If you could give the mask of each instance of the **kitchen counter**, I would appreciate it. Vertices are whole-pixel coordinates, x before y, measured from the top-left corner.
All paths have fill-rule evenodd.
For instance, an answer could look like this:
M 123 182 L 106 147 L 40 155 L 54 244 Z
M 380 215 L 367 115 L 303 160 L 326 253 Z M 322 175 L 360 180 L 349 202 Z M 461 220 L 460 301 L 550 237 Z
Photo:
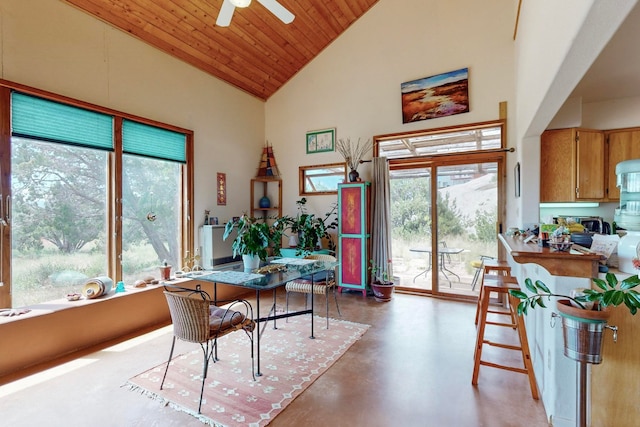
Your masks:
M 535 263 L 547 269 L 552 275 L 559 276 L 582 277 L 589 278 L 594 277 L 598 277 L 598 268 L 600 260 L 604 258 L 595 253 L 581 252 L 572 249 L 568 252 L 555 251 L 547 247 L 541 247 L 536 243 L 530 242 L 526 244 L 520 236 L 514 237 L 501 235 L 500 233 L 499 238 L 516 263 L 520 264 Z

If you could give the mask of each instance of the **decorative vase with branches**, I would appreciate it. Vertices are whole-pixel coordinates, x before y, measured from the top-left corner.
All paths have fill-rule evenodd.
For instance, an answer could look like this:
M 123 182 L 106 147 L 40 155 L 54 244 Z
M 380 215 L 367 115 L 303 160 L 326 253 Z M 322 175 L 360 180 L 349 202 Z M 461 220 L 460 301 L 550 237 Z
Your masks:
M 350 169 L 349 178 L 351 182 L 357 181 L 359 176 L 357 169 L 367 151 L 369 151 L 372 147 L 372 141 L 370 138 L 363 142 L 360 137 L 354 145 L 349 138 L 344 139 L 339 139 L 336 145 L 336 150 L 344 157 L 345 161 Z

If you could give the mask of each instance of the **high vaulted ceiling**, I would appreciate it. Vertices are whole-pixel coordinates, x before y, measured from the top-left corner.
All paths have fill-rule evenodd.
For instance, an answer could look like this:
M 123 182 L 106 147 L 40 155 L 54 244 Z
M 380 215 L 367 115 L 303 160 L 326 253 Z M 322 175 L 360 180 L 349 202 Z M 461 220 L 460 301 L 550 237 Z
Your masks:
M 224 0 L 62 0 L 132 35 L 167 53 L 176 57 L 265 101 L 379 0 L 278 0 L 280 4 L 296 16 L 292 23 L 286 25 L 255 0 L 246 8 L 236 8 L 229 27 L 220 27 L 214 24 Z

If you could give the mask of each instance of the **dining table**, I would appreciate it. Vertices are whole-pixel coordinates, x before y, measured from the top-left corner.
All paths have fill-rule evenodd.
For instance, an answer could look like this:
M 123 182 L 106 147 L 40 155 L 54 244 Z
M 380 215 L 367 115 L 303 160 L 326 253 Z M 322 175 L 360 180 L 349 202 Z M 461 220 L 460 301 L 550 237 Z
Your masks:
M 287 282 L 297 279 L 304 278 L 314 281 L 328 281 L 330 274 L 339 263 L 327 261 L 297 258 L 272 257 L 261 263 L 261 267 L 268 271 L 267 265 L 280 266 L 280 269 L 274 269 L 266 273 L 262 273 L 251 271 L 245 271 L 242 263 L 234 263 L 219 265 L 212 271 L 197 271 L 185 276 L 191 280 L 213 283 L 213 302 L 217 301 L 217 285 L 221 284 L 255 291 L 256 308 L 254 320 L 257 324 L 256 354 L 257 366 L 256 375 L 261 377 L 260 360 L 261 337 L 268 323 L 273 321 L 273 328 L 277 329 L 277 320 L 285 318 L 310 314 L 310 339 L 314 339 L 313 293 L 311 293 L 310 308 L 280 314 L 276 314 L 276 292 L 278 288 L 285 286 Z M 272 295 L 272 302 L 268 313 L 265 317 L 260 315 L 261 295 L 270 291 Z M 259 327 L 262 322 L 262 329 Z
M 442 247 L 438 247 L 437 251 L 439 259 L 439 269 L 448 282 L 450 288 L 452 285 L 449 275 L 455 276 L 460 282 L 460 276 L 446 267 L 446 260 L 449 260 L 451 255 L 461 254 L 464 250 L 463 248 L 447 247 Z M 408 249 L 412 252 L 427 254 L 428 263 L 427 268 L 413 278 L 414 284 L 417 278 L 424 274 L 426 279 L 426 274 L 432 269 L 432 259 L 431 255 L 432 251 L 432 247 L 415 247 Z

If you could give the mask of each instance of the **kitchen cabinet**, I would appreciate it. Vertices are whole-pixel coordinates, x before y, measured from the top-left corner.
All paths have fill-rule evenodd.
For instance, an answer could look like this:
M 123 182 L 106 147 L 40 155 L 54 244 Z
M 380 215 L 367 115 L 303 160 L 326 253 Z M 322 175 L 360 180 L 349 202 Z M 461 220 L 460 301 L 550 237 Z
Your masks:
M 640 128 L 635 128 L 631 129 L 626 129 L 606 131 L 607 151 L 608 155 L 607 164 L 607 172 L 606 193 L 608 201 L 619 201 L 620 197 L 620 192 L 616 185 L 616 176 L 615 169 L 617 164 L 623 161 L 635 159 L 640 159 Z
M 605 140 L 603 131 L 585 129 L 571 128 L 545 131 L 541 137 L 541 155 L 540 202 L 546 202 L 605 201 Z
M 273 218 L 282 216 L 282 180 L 278 178 L 268 177 L 258 177 L 251 179 L 250 198 L 250 213 L 251 217 L 257 217 L 256 215 L 264 219 L 271 217 Z M 269 198 L 269 207 L 261 205 L 260 200 L 265 197 Z

